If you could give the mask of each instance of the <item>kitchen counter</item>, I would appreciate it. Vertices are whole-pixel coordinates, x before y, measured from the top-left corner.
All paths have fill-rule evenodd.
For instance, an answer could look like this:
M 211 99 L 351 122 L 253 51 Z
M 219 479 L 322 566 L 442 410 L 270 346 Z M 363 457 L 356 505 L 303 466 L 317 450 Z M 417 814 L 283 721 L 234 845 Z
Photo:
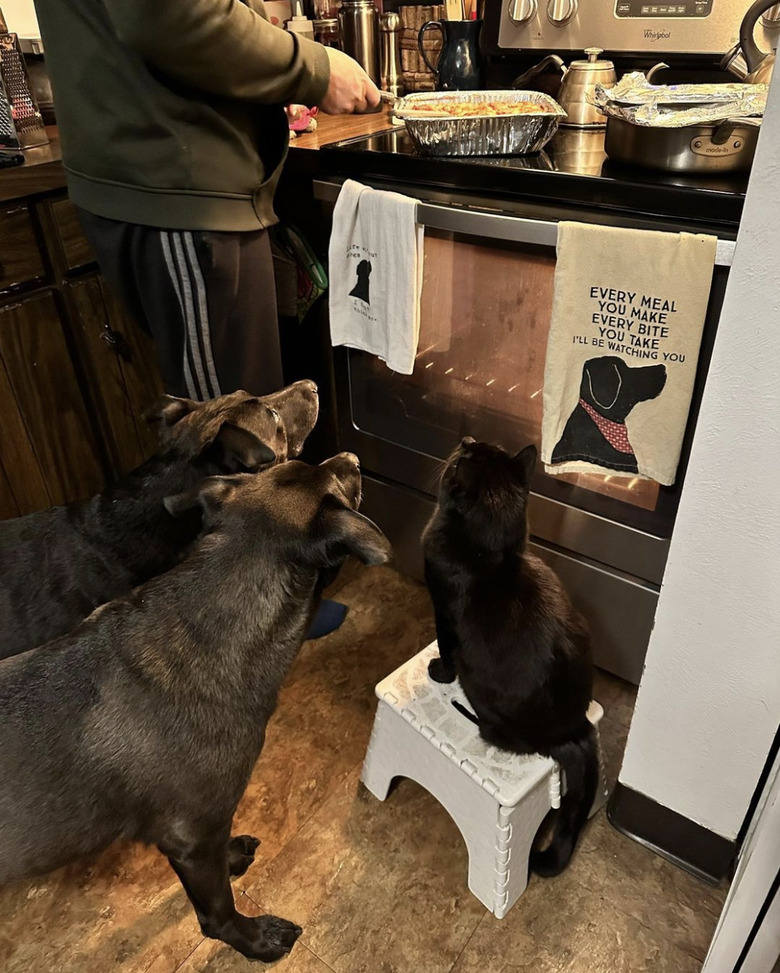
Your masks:
M 345 116 L 318 115 L 318 131 L 292 139 L 287 169 L 290 176 L 365 178 L 392 184 L 407 184 L 459 192 L 478 193 L 481 197 L 556 202 L 562 205 L 587 205 L 688 221 L 705 229 L 709 226 L 726 236 L 734 236 L 739 223 L 748 177 L 744 174 L 716 177 L 701 177 L 659 173 L 609 163 L 603 152 L 603 133 L 561 129 L 543 152 L 529 157 L 453 159 L 418 156 L 403 127 L 395 126 L 386 107 L 376 114 Z M 50 145 L 25 151 L 25 165 L 0 170 L 0 202 L 61 190 L 66 186 L 56 126 L 49 128 Z
M 57 126 L 48 126 L 47 131 L 50 141 L 48 145 L 24 150 L 25 162 L 21 165 L 0 168 L 0 203 L 65 189 L 66 183 L 65 174 L 61 162 L 61 150 Z M 318 116 L 318 128 L 316 132 L 302 135 L 291 141 L 291 148 L 313 150 L 341 141 L 369 135 L 391 128 L 392 124 L 387 108 L 383 107 L 382 111 L 374 114 L 346 116 L 329 116 L 323 113 Z
M 61 152 L 57 126 L 48 126 L 47 131 L 50 141 L 48 145 L 24 150 L 25 162 L 19 166 L 5 167 L 0 170 L 0 203 L 20 198 L 61 190 L 65 187 L 65 175 L 61 162 Z

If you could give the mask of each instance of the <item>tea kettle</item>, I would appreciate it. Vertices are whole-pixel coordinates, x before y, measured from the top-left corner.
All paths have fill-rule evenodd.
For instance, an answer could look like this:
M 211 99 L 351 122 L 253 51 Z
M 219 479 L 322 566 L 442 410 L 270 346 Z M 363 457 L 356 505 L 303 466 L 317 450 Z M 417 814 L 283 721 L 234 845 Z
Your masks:
M 771 11 L 771 15 L 765 18 L 764 22 L 775 27 L 780 19 L 780 10 L 771 9 L 777 6 L 777 0 L 755 0 L 745 15 L 741 24 L 739 44 L 725 55 L 720 66 L 747 83 L 770 83 L 776 56 L 774 52 L 765 53 L 760 50 L 754 39 L 754 31 L 759 18 Z
M 562 80 L 556 99 L 567 114 L 567 119 L 560 124 L 567 126 L 586 128 L 603 128 L 607 121 L 592 103 L 597 83 L 607 88 L 616 83 L 617 77 L 612 61 L 598 59 L 603 50 L 596 48 L 587 48 L 584 52 L 587 56 L 587 60 L 575 60 L 567 67 L 558 55 L 549 55 L 536 65 L 514 80 L 512 87 L 516 89 L 525 87 L 530 80 L 543 72 L 548 66 L 553 65 L 562 72 Z

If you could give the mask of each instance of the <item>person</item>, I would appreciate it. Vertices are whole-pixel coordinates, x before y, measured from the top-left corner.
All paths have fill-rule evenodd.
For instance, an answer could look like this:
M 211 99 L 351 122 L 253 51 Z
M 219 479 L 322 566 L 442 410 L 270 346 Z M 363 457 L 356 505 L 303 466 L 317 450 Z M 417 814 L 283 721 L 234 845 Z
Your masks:
M 69 193 L 108 283 L 137 322 L 154 337 L 165 391 L 200 400 L 243 388 L 260 395 L 283 385 L 269 230 L 274 221 L 273 196 L 287 152 L 289 133 L 285 104 L 317 105 L 330 114 L 358 112 L 379 104 L 379 91 L 360 66 L 346 55 L 271 24 L 260 0 L 35 0 L 53 92 Z
M 275 221 L 273 198 L 290 143 L 286 104 L 318 105 L 329 114 L 359 112 L 378 105 L 379 91 L 360 66 L 342 52 L 327 48 L 271 24 L 260 0 L 35 0 L 53 92 L 69 195 L 110 287 L 155 342 L 163 384 L 167 393 L 202 400 L 240 389 L 263 395 L 283 385 L 269 228 Z M 314 638 L 338 627 L 346 611 L 345 606 L 325 601 L 310 633 Z

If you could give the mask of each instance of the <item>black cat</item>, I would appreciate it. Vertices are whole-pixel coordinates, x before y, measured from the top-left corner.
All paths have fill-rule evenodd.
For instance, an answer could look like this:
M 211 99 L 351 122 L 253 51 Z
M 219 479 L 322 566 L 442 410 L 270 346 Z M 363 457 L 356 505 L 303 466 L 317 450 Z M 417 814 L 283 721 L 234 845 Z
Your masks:
M 588 632 L 554 572 L 544 562 L 527 552 L 528 531 L 526 510 L 531 476 L 538 453 L 532 444 L 513 457 L 501 449 L 466 437 L 450 459 L 443 474 L 437 509 L 423 536 L 427 583 L 433 600 L 440 658 L 430 662 L 429 675 L 438 682 L 451 682 L 457 677 L 476 715 L 482 737 L 491 744 L 519 753 L 539 753 L 553 757 L 564 770 L 567 788 L 549 848 L 531 852 L 530 868 L 545 877 L 559 874 L 567 865 L 594 800 L 598 783 L 598 756 L 594 731 L 586 716 L 593 687 Z

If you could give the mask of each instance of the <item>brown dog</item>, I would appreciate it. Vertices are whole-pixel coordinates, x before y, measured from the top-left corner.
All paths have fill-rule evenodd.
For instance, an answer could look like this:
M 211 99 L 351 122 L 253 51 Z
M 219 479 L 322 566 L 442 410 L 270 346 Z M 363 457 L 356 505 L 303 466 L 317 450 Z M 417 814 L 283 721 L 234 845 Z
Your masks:
M 250 836 L 230 837 L 232 818 L 264 742 L 266 724 L 276 705 L 278 691 L 304 637 L 319 600 L 323 572 L 331 573 L 351 554 L 367 564 L 385 563 L 390 557 L 390 543 L 373 523 L 358 513 L 362 483 L 356 456 L 341 454 L 314 468 L 293 460 L 258 476 L 217 477 L 166 503 L 173 516 L 189 516 L 194 507 L 203 513 L 204 535 L 185 562 L 130 594 L 99 609 L 73 633 L 0 665 L 0 883 L 52 869 L 100 849 L 122 836 L 157 845 L 170 860 L 196 911 L 204 934 L 227 943 L 248 957 L 272 962 L 290 950 L 302 929 L 274 916 L 246 917 L 236 911 L 228 875 L 243 873 L 251 862 L 258 842 Z
M 100 495 L 68 506 L 55 508 L 0 523 L 0 659 L 17 654 L 70 631 L 96 607 L 178 564 L 198 535 L 201 524 L 197 513 L 186 519 L 173 519 L 163 505 L 164 497 L 190 488 L 211 474 L 260 470 L 298 455 L 318 416 L 317 385 L 303 380 L 262 399 L 241 391 L 202 403 L 166 396 L 147 418 L 159 422 L 163 451 Z

